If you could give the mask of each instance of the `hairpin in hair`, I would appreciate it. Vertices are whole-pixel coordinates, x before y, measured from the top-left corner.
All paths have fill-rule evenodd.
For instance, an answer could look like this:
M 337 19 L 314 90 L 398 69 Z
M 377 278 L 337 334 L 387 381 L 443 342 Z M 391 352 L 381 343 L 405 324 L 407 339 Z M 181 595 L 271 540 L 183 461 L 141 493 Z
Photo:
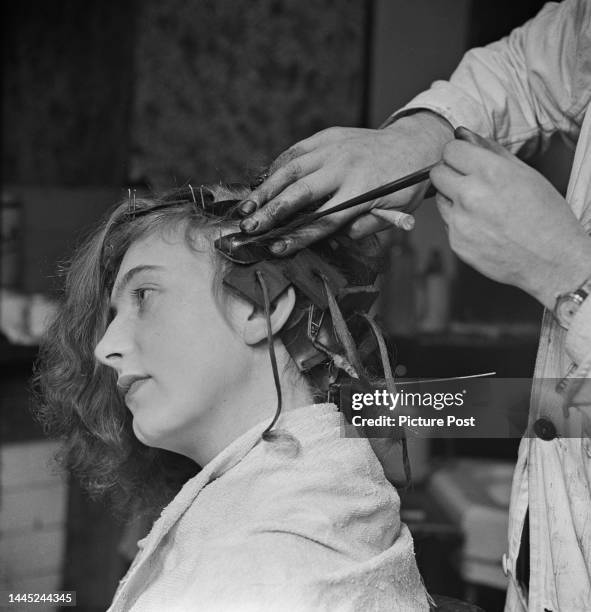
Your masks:
M 191 192 L 193 203 L 193 207 L 195 211 L 196 213 L 197 211 L 197 204 L 195 196 L 194 190 L 191 184 L 188 184 L 188 186 Z
M 136 211 L 136 189 L 128 188 L 128 214 L 135 215 Z M 132 197 L 132 193 L 133 191 L 133 195 Z
M 201 185 L 200 188 L 200 194 L 202 206 L 202 207 L 205 211 L 206 205 L 205 207 L 205 202 L 203 194 L 203 185 Z

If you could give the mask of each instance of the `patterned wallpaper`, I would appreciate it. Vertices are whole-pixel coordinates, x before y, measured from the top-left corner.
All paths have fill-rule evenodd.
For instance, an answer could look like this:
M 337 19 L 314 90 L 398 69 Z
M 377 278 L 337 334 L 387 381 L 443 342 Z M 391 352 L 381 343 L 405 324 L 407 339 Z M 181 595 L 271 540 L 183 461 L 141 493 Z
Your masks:
M 51 2 L 2 2 L 2 182 L 35 185 L 120 187 L 127 178 L 128 143 L 134 33 L 134 0 L 119 0 L 115 3 L 98 0 L 51 0 Z
M 365 25 L 368 3 L 362 0 L 168 0 L 147 0 L 142 3 L 137 27 L 135 96 L 132 127 L 131 179 L 144 179 L 161 188 L 191 180 L 198 182 L 240 180 L 253 175 L 277 154 L 298 140 L 330 125 L 358 125 L 362 114 Z
M 115 3 L 98 0 L 54 0 L 48 3 L 4 3 L 2 8 L 3 56 L 3 181 L 34 185 L 123 187 L 130 181 L 145 179 L 160 187 L 170 187 L 177 182 L 243 179 L 253 174 L 287 146 L 327 126 L 359 124 L 362 115 L 367 16 L 373 0 L 119 0 Z

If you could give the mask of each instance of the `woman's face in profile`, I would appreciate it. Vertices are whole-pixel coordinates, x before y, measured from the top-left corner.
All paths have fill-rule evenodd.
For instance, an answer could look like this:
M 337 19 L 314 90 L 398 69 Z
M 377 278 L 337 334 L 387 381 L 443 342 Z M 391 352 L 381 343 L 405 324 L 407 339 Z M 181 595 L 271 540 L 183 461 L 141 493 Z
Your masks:
M 192 252 L 186 244 L 181 232 L 164 239 L 157 233 L 134 242 L 123 257 L 110 298 L 114 317 L 95 350 L 95 355 L 100 362 L 115 369 L 120 385 L 127 389 L 125 403 L 133 415 L 133 428 L 138 439 L 147 445 L 187 454 L 209 413 L 225 402 L 240 400 L 239 391 L 250 373 L 248 347 L 224 319 L 212 294 L 214 270 L 208 254 Z M 239 303 L 232 308 L 247 308 Z

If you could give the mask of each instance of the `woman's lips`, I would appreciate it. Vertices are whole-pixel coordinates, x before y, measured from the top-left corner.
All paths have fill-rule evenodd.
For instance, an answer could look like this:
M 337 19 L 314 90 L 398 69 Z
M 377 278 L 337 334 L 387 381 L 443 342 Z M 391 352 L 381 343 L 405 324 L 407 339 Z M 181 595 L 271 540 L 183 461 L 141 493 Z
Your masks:
M 143 382 L 149 378 L 149 376 L 142 375 L 136 374 L 127 374 L 119 377 L 117 384 L 117 389 L 125 401 L 127 398 L 139 388 Z
M 130 386 L 125 395 L 125 399 L 126 401 L 130 399 L 137 391 L 148 379 L 149 378 L 142 378 L 144 379 L 139 379 L 133 382 Z

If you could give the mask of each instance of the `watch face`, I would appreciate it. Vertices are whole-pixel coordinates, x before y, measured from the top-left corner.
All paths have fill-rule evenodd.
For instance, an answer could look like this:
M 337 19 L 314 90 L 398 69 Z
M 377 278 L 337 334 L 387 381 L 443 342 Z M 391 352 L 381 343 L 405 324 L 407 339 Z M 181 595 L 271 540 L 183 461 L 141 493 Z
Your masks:
M 558 303 L 556 309 L 556 316 L 560 324 L 564 327 L 568 328 L 572 320 L 580 306 L 580 302 L 568 295 L 561 298 Z

